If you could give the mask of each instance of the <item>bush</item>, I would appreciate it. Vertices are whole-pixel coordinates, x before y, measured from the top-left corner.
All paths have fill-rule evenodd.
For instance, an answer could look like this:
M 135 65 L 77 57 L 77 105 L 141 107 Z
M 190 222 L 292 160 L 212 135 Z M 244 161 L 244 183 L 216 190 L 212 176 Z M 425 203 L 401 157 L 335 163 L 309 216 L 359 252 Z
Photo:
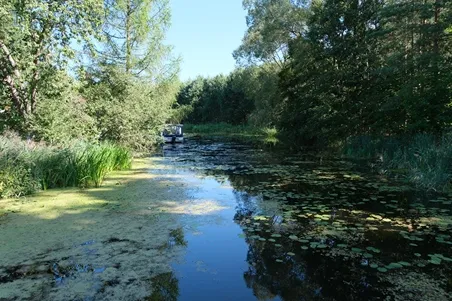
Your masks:
M 39 189 L 43 190 L 60 187 L 89 187 L 93 186 L 99 187 L 108 173 L 114 170 L 121 170 L 131 168 L 132 153 L 127 149 L 110 143 L 93 144 L 87 143 L 76 143 L 69 146 L 58 148 L 32 142 L 22 141 L 17 137 L 11 136 L 0 136 L 0 198 L 15 197 L 30 194 Z

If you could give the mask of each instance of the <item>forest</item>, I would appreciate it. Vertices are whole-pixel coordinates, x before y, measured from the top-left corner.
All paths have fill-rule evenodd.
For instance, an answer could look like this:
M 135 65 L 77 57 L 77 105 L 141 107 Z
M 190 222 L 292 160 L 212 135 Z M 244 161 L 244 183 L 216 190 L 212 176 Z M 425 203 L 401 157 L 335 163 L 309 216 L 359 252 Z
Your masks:
M 178 96 L 178 104 L 192 106 L 186 121 L 195 123 L 224 122 L 235 124 L 249 123 L 259 126 L 276 126 L 282 133 L 293 134 L 296 143 L 314 143 L 325 145 L 363 135 L 391 136 L 424 133 L 440 134 L 448 131 L 452 116 L 450 110 L 452 74 L 451 47 L 452 39 L 452 2 L 439 0 L 425 1 L 410 0 L 392 1 L 371 0 L 367 1 L 276 1 L 263 0 L 259 1 L 244 1 L 244 6 L 248 13 L 247 20 L 248 29 L 243 40 L 243 44 L 233 53 L 241 67 L 227 76 L 219 76 L 212 78 L 197 78 L 185 84 Z

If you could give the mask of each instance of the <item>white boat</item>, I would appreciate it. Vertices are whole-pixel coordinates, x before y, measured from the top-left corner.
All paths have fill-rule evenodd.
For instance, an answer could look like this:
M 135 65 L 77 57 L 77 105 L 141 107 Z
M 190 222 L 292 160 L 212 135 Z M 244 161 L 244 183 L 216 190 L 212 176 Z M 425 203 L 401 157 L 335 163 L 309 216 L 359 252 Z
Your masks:
M 183 125 L 181 124 L 167 124 L 164 129 L 162 133 L 162 136 L 166 144 L 167 143 L 182 143 L 184 142 L 183 131 Z

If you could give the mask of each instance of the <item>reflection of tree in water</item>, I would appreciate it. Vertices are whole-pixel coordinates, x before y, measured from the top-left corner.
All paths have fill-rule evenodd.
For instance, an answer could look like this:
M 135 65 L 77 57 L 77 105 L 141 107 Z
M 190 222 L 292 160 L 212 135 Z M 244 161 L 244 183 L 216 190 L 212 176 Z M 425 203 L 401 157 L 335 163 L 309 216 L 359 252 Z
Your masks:
M 169 273 L 164 273 L 156 276 L 151 279 L 152 284 L 151 285 L 152 290 L 152 294 L 144 300 L 151 301 L 177 301 L 179 294 L 179 283 L 173 272 L 167 272 Z
M 286 222 L 284 227 L 280 226 L 283 218 L 279 216 L 270 216 L 264 221 L 260 221 L 259 226 L 251 226 L 256 231 L 250 231 L 250 225 L 259 220 L 254 220 L 250 217 L 256 215 L 256 199 L 251 198 L 244 193 L 234 193 L 238 203 L 235 221 L 243 227 L 249 247 L 247 255 L 249 266 L 248 270 L 243 274 L 247 287 L 251 288 L 258 300 L 271 300 L 278 296 L 287 301 L 292 300 L 365 300 L 373 291 L 369 286 L 369 280 L 365 274 L 365 270 L 361 268 L 355 268 L 356 261 L 344 261 L 342 257 L 330 256 L 328 252 L 316 251 L 302 251 L 300 242 L 287 239 L 289 235 L 309 230 L 313 226 L 306 222 L 298 223 L 296 229 Z M 276 243 L 271 241 L 273 233 L 281 233 L 283 237 L 277 239 Z M 326 239 L 325 244 L 334 243 L 331 239 Z M 252 236 L 266 238 L 262 241 Z M 289 256 L 289 251 L 297 254 Z
M 284 300 L 310 300 L 321 299 L 321 288 L 318 284 L 308 281 L 305 272 L 307 267 L 301 262 L 297 262 L 289 256 L 286 256 L 283 248 L 271 248 L 268 244 L 264 244 L 256 241 L 250 241 L 247 259 L 250 265 L 249 269 L 244 274 L 244 279 L 248 287 L 253 289 L 255 296 L 260 300 L 269 300 L 273 299 L 278 295 Z M 283 263 L 276 262 L 275 258 L 283 258 Z

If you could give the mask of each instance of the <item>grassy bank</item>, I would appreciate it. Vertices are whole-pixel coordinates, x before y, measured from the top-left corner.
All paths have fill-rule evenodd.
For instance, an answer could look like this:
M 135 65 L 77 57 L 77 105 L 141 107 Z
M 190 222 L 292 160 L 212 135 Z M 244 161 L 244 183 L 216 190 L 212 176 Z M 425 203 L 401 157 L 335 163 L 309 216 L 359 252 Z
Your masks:
M 113 144 L 105 143 L 100 144 L 76 143 L 63 147 L 57 147 L 25 141 L 13 136 L 0 136 L 0 198 L 16 197 L 30 194 L 38 190 L 61 187 L 99 187 L 107 174 L 112 171 L 130 168 L 132 156 L 127 149 Z
M 353 158 L 372 159 L 377 160 L 386 171 L 399 173 L 405 176 L 408 181 L 423 189 L 429 189 L 443 191 L 450 191 L 452 176 L 451 170 L 452 166 L 452 137 L 449 133 L 438 138 L 432 135 L 422 134 L 404 137 L 374 137 L 366 136 L 349 139 L 343 147 L 343 152 L 345 156 Z
M 190 135 L 209 136 L 213 136 L 230 137 L 239 139 L 243 140 L 264 142 L 270 144 L 277 144 L 279 141 L 277 137 L 278 133 L 275 128 L 259 128 L 248 125 L 233 125 L 225 123 L 211 123 L 207 124 L 200 124 L 196 125 L 192 124 L 184 124 L 184 132 Z

